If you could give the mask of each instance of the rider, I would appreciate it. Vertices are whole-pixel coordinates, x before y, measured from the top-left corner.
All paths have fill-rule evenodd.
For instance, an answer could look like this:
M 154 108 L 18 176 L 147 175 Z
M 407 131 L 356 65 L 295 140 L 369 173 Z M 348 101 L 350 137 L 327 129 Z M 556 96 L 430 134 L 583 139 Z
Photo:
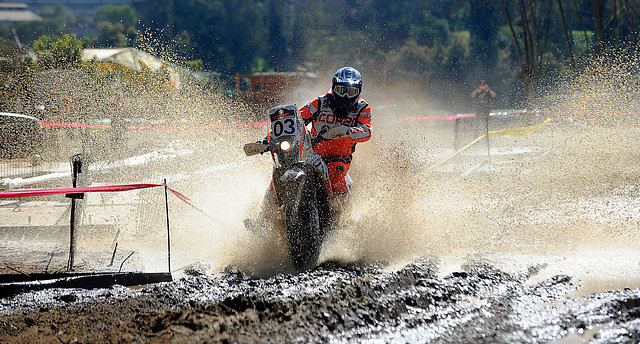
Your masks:
M 324 95 L 316 98 L 298 110 L 306 125 L 312 123 L 312 135 L 319 135 L 324 139 L 314 145 L 314 150 L 324 161 L 327 166 L 332 187 L 332 207 L 340 208 L 347 197 L 350 189 L 350 179 L 347 174 L 352 160 L 352 155 L 358 142 L 367 142 L 372 136 L 371 115 L 371 108 L 367 102 L 360 97 L 362 89 L 362 78 L 360 72 L 351 67 L 343 67 L 336 72 L 332 79 L 331 89 Z M 271 185 L 263 201 L 263 209 L 272 207 L 275 201 Z M 258 221 L 253 219 L 246 219 L 244 223 L 246 227 L 250 229 L 258 227 Z M 258 142 L 267 143 L 266 138 Z M 269 215 L 262 213 L 260 217 Z
M 324 95 L 314 99 L 303 107 L 299 111 L 306 124 L 313 123 L 312 134 L 319 135 L 325 140 L 318 143 L 314 146 L 314 151 L 321 156 L 328 168 L 334 196 L 342 201 L 348 194 L 350 187 L 347 173 L 351 164 L 353 152 L 357 143 L 368 141 L 372 136 L 371 113 L 371 108 L 367 102 L 360 97 L 362 89 L 362 78 L 360 72 L 351 67 L 343 67 L 336 72 L 332 79 L 331 89 Z

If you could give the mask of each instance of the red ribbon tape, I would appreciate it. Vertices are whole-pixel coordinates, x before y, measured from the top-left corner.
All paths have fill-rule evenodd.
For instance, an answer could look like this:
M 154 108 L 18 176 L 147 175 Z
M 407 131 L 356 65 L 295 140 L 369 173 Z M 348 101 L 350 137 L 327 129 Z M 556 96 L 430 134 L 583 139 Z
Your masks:
M 49 195 L 62 194 L 75 194 L 101 192 L 118 192 L 163 186 L 166 184 L 124 184 L 126 185 L 102 186 L 68 188 L 46 189 L 24 190 L 0 191 L 0 199 L 28 197 Z M 215 218 L 199 207 L 190 199 L 188 197 L 174 189 L 167 187 L 177 198 L 205 215 L 211 219 L 215 220 Z
M 84 187 L 70 188 L 46 189 L 24 190 L 0 191 L 0 199 L 13 198 L 48 195 L 63 194 L 91 193 L 94 192 L 118 192 L 139 189 L 161 186 L 165 184 L 125 184 L 127 185 L 103 186 Z

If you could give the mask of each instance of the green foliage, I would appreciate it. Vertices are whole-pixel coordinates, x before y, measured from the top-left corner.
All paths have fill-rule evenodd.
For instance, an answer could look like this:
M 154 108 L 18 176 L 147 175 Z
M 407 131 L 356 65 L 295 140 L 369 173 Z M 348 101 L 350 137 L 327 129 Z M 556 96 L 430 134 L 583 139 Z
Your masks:
M 125 47 L 132 46 L 137 39 L 138 31 L 136 27 L 138 23 L 138 18 L 135 9 L 129 5 L 108 5 L 100 7 L 95 16 L 97 22 L 96 26 L 98 33 L 91 38 L 90 45 L 97 47 L 109 48 L 118 47 Z
M 134 27 L 134 29 L 138 22 L 138 18 L 135 9 L 129 5 L 125 4 L 126 5 L 108 5 L 100 7 L 95 16 L 97 21 L 99 22 L 122 23 L 125 28 Z
M 58 4 L 53 6 L 46 6 L 41 9 L 38 13 L 43 19 L 56 21 L 64 25 L 72 25 L 76 20 L 76 18 L 64 5 Z
M 425 12 L 420 18 L 421 20 L 409 25 L 409 38 L 424 46 L 434 47 L 436 45 L 441 45 L 447 43 L 450 32 L 448 20 L 439 18 Z
M 64 34 L 61 36 L 51 36 L 45 35 L 34 42 L 33 47 L 38 55 L 38 60 L 37 64 L 40 69 L 63 69 L 78 68 L 83 64 L 81 59 L 84 43 L 76 38 L 76 34 Z
M 45 7 L 38 13 L 45 19 L 41 22 L 19 23 L 12 26 L 23 43 L 30 44 L 41 36 L 61 37 L 72 32 L 89 32 L 84 42 L 94 47 L 115 47 L 136 46 L 163 56 L 179 56 L 191 68 L 217 71 L 225 75 L 255 71 L 289 71 L 304 68 L 319 72 L 332 71 L 344 65 L 353 65 L 369 75 L 386 73 L 384 79 L 393 82 L 408 79 L 424 83 L 426 89 L 450 95 L 453 88 L 470 88 L 480 78 L 488 80 L 500 94 L 515 88 L 522 69 L 516 52 L 519 44 L 523 51 L 524 26 L 518 1 L 503 0 L 512 20 L 510 27 L 500 1 L 488 0 L 361 0 L 357 1 L 341 0 L 325 1 L 295 0 L 141 0 L 129 5 L 109 5 L 101 7 L 94 18 L 75 17 L 61 5 Z M 563 30 L 560 9 L 557 1 L 530 0 L 536 13 L 538 60 L 543 62 L 539 77 L 543 78 L 565 72 L 570 56 Z M 561 0 L 576 59 L 588 58 L 596 49 L 591 0 Z M 638 19 L 625 12 L 613 13 L 613 0 L 601 0 L 605 5 L 604 36 L 612 45 L 637 40 Z M 53 49 L 41 48 L 46 64 L 57 64 L 61 56 L 54 57 Z M 638 4 L 638 0 L 615 0 L 625 9 Z M 0 37 L 12 39 L 10 30 L 0 27 Z M 45 45 L 45 37 L 39 45 Z
M 199 71 L 204 69 L 204 65 L 202 60 L 200 59 L 196 59 L 198 60 L 191 60 L 186 62 L 188 68 L 192 70 Z
M 9 38 L 11 33 L 11 31 L 7 26 L 1 25 L 0 26 L 0 37 Z
M 594 43 L 595 36 L 593 31 L 581 31 L 573 30 L 571 36 L 573 38 L 573 42 L 575 51 L 579 54 L 588 54 L 592 47 L 594 46 L 595 42 Z
M 135 27 L 125 27 L 122 23 L 100 22 L 97 25 L 98 33 L 91 41 L 92 46 L 104 48 L 125 47 L 132 46 L 132 42 L 135 41 L 137 34 Z
M 21 42 L 25 44 L 31 44 L 43 35 L 61 35 L 70 32 L 68 27 L 64 25 L 64 24 L 53 19 L 46 19 L 39 21 L 16 23 L 13 27 Z M 6 37 L 9 39 L 14 39 L 14 37 Z

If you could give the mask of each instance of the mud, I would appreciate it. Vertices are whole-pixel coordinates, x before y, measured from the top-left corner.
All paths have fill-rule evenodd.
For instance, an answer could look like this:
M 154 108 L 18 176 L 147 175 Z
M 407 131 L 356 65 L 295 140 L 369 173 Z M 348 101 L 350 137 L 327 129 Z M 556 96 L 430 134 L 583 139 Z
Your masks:
M 259 342 L 270 343 L 293 342 L 318 343 L 336 342 L 457 343 L 546 343 L 562 339 L 559 343 L 636 343 L 640 336 L 640 291 L 603 292 L 579 298 L 571 297 L 576 288 L 569 276 L 558 275 L 538 283 L 531 283 L 531 277 L 539 271 L 535 266 L 520 274 L 509 274 L 481 262 L 439 279 L 434 263 L 421 259 L 394 272 L 386 272 L 375 266 L 342 266 L 328 262 L 312 271 L 295 275 L 279 275 L 266 279 L 245 278 L 240 272 L 229 272 L 219 277 L 203 275 L 187 276 L 177 281 L 149 286 L 137 290 L 120 287 L 90 291 L 61 289 L 24 294 L 11 300 L 2 300 L 2 317 L 0 321 L 0 341 L 18 343 L 100 342 L 191 343 L 219 342 L 240 343 Z

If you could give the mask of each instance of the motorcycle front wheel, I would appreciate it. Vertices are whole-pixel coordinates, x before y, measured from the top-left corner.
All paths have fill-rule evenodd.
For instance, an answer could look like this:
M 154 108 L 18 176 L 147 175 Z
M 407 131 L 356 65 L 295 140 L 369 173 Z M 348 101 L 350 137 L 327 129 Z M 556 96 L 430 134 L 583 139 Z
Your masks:
M 289 205 L 286 210 L 285 222 L 286 228 L 286 237 L 292 261 L 294 266 L 297 271 L 303 271 L 312 268 L 318 260 L 322 244 L 322 236 L 320 230 L 319 215 L 318 209 L 314 202 L 301 202 Z

